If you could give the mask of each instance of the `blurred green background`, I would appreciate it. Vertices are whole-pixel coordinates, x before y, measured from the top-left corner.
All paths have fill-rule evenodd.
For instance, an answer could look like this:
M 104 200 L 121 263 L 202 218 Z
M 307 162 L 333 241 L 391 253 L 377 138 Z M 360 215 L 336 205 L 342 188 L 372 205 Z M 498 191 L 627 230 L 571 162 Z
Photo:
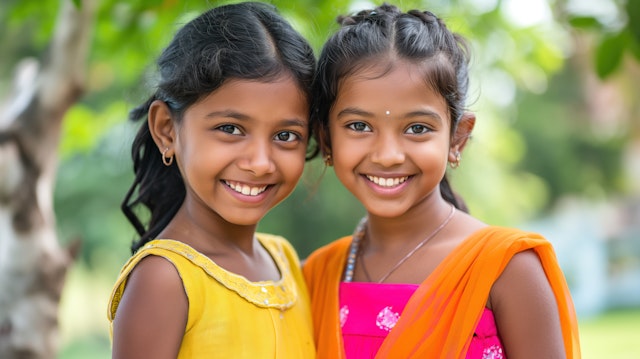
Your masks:
M 401 0 L 392 2 L 403 9 L 429 9 L 443 18 L 451 29 L 466 36 L 472 44 L 472 78 L 469 109 L 476 112 L 478 120 L 472 141 L 463 155 L 462 166 L 450 174 L 455 189 L 464 197 L 474 215 L 489 223 L 539 230 L 553 242 L 572 289 L 580 319 L 584 358 L 639 358 L 640 348 L 637 341 L 640 330 L 640 100 L 640 0 L 489 0 L 415 1 Z M 63 346 L 59 358 L 110 358 L 106 305 L 113 282 L 127 257 L 134 232 L 118 208 L 132 178 L 130 146 L 136 127 L 126 122 L 127 111 L 144 99 L 154 75 L 153 61 L 178 27 L 206 8 L 224 3 L 215 1 L 138 0 L 102 0 L 99 7 L 89 61 L 89 87 L 85 97 L 70 110 L 65 118 L 55 197 L 60 242 L 82 241 L 82 254 L 69 273 L 60 311 Z M 310 163 L 300 184 L 292 196 L 266 216 L 259 229 L 287 236 L 303 258 L 320 245 L 351 232 L 364 210 L 318 160 Z M 50 40 L 60 2 L 52 0 L 33 1 L 3 0 L 0 8 L 0 99 L 10 95 L 12 75 L 22 59 L 41 56 Z M 270 1 L 311 41 L 317 51 L 331 30 L 336 29 L 336 15 L 373 6 L 380 2 L 331 0 Z

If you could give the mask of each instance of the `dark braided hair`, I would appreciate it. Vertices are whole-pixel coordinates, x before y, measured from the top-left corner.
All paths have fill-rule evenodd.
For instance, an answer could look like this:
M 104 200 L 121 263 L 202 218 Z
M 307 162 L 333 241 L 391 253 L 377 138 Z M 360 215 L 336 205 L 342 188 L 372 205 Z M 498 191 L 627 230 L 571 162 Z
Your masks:
M 165 166 L 153 140 L 146 120 L 151 103 L 157 100 L 164 101 L 170 110 L 174 121 L 180 122 L 184 113 L 190 106 L 217 89 L 228 79 L 256 79 L 268 81 L 284 74 L 290 74 L 310 101 L 311 97 L 311 85 L 316 65 L 312 47 L 277 11 L 272 5 L 255 2 L 245 2 L 210 9 L 182 27 L 157 60 L 159 79 L 155 92 L 148 100 L 130 112 L 129 117 L 132 121 L 144 120 L 133 142 L 132 153 L 135 178 L 121 205 L 122 210 L 141 238 L 134 241 L 131 248 L 133 253 L 160 233 L 174 216 L 184 201 L 186 192 L 183 180 L 176 164 Z M 134 209 L 142 205 L 150 211 L 150 218 L 146 227 Z M 312 157 L 314 151 L 308 151 L 308 158 Z
M 445 99 L 450 116 L 452 137 L 455 132 L 458 124 L 464 113 L 468 87 L 468 75 L 469 53 L 467 44 L 461 36 L 450 31 L 438 17 L 429 11 L 412 10 L 405 13 L 392 5 L 384 4 L 374 9 L 361 11 L 354 15 L 337 17 L 341 28 L 328 39 L 323 48 L 318 63 L 318 70 L 314 82 L 312 102 L 312 123 L 317 141 L 324 152 L 330 151 L 329 113 L 336 99 L 339 85 L 342 79 L 387 56 L 390 69 L 394 58 L 417 64 L 424 70 L 424 77 L 428 84 Z M 460 197 L 454 193 L 445 174 L 439 186 L 443 197 L 459 209 L 467 211 L 466 206 Z

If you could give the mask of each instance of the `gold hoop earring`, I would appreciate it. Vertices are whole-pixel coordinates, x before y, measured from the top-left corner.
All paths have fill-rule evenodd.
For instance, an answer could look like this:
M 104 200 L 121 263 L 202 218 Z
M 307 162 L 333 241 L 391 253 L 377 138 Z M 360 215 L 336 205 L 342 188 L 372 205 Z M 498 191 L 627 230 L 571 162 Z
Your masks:
M 168 167 L 172 165 L 174 159 L 173 155 L 169 157 L 164 156 L 169 149 L 168 147 L 163 150 L 161 155 L 163 164 Z
M 461 159 L 461 153 L 458 151 L 456 151 L 455 154 L 455 161 L 453 161 L 449 162 L 450 167 L 453 169 L 455 169 L 459 167 Z
M 329 167 L 333 165 L 333 163 L 332 159 L 331 154 L 326 154 L 323 159 L 325 166 L 327 166 Z

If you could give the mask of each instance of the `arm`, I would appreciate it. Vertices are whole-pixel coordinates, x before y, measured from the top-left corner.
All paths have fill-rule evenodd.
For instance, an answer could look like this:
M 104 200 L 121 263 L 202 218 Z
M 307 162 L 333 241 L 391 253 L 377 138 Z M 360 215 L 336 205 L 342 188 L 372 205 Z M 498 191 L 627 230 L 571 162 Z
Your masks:
M 119 304 L 113 325 L 113 345 L 112 358 L 149 358 L 160 359 L 177 357 L 186 326 L 188 315 L 188 300 L 178 272 L 171 262 L 161 257 L 155 256 L 148 256 L 140 261 L 130 275 L 122 299 Z
M 498 330 L 508 358 L 512 359 L 541 358 L 565 358 L 565 353 L 559 315 L 556 300 L 536 252 L 528 250 L 514 256 L 493 286 L 490 295 L 490 304 L 494 313 Z

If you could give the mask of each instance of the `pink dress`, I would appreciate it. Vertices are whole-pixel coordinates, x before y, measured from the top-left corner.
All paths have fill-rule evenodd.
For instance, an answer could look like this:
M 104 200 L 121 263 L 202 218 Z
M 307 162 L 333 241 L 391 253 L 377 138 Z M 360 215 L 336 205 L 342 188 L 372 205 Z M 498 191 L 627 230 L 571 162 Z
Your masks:
M 342 330 L 346 358 L 355 359 L 374 358 L 376 354 L 390 330 L 394 327 L 409 299 L 419 286 L 412 284 L 383 284 L 359 282 L 341 282 L 339 299 L 340 311 L 340 323 Z M 492 310 L 485 308 L 476 329 L 466 356 L 467 359 L 502 359 L 506 358 L 501 342 L 498 335 Z

